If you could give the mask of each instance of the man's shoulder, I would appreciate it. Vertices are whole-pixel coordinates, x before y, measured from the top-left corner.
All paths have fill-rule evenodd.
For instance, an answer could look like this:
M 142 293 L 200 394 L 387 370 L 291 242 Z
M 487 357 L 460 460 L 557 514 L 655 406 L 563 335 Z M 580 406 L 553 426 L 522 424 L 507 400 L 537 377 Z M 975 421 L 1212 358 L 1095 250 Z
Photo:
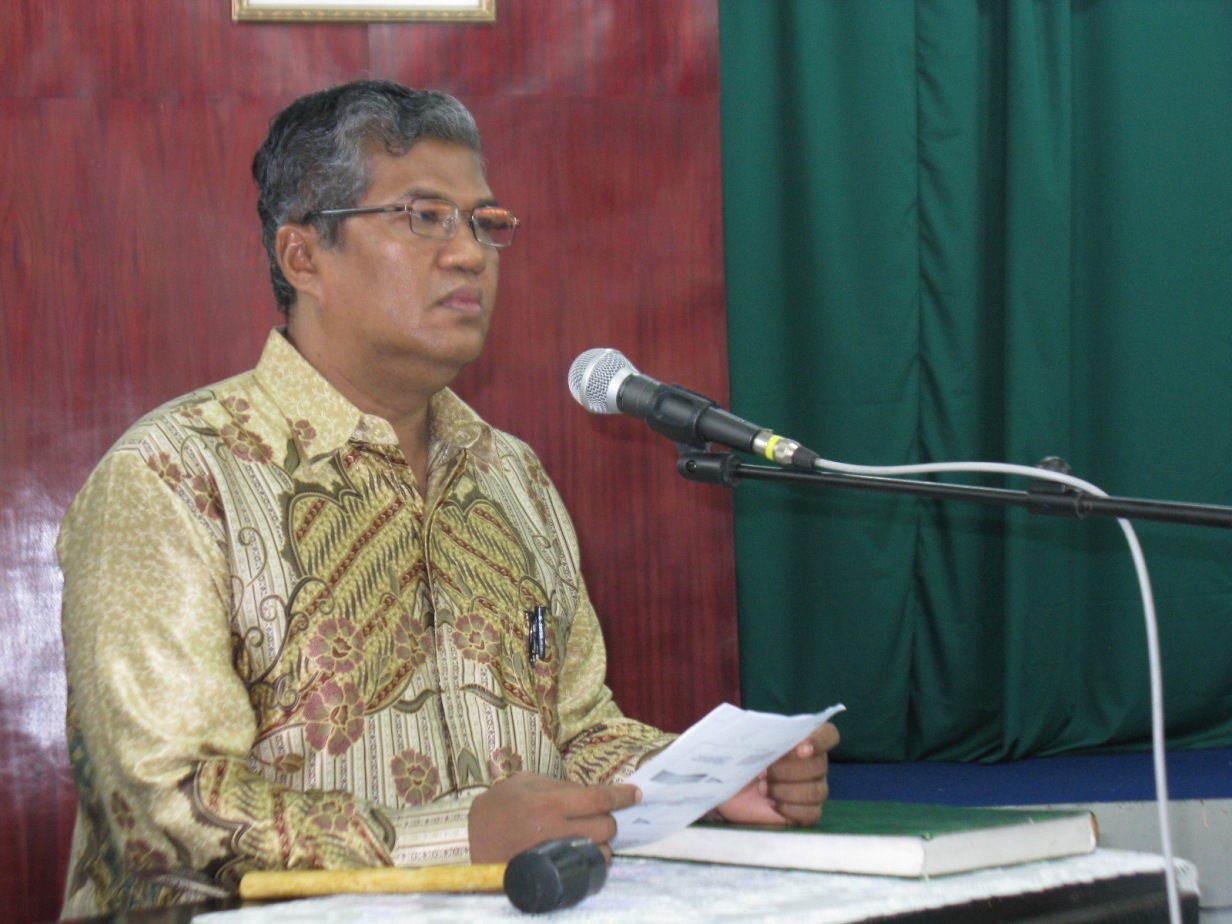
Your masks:
M 92 524 L 114 507 L 148 507 L 166 502 L 186 510 L 211 531 L 220 529 L 228 503 L 248 503 L 238 484 L 274 485 L 285 481 L 284 467 L 289 454 L 287 447 L 292 425 L 282 416 L 272 398 L 261 388 L 252 370 L 179 396 L 150 411 L 130 426 L 99 460 L 66 512 L 64 529 L 71 533 L 75 524 Z
M 504 467 L 510 465 L 529 472 L 533 481 L 547 484 L 543 464 L 534 448 L 519 436 L 488 424 L 486 428 L 486 441 L 477 443 L 474 448 L 482 456 L 487 455 L 490 460 Z
M 252 432 L 241 426 L 227 430 L 225 420 L 235 421 L 241 406 L 250 418 L 253 407 L 264 403 L 249 371 L 177 397 L 152 410 L 130 426 L 101 458 L 68 508 L 57 547 L 64 563 L 74 535 L 89 535 L 114 509 L 149 509 L 153 505 L 175 497 L 203 523 L 219 522 L 222 508 L 214 472 L 231 456 L 216 445 L 245 439 L 255 442 Z
M 233 433 L 238 436 L 242 431 L 259 432 L 281 421 L 281 417 L 258 384 L 253 369 L 200 388 L 170 400 L 143 415 L 124 432 L 108 452 L 107 456 L 141 449 L 166 451 L 183 449 L 186 441 L 195 436 L 207 441 L 224 440 Z
M 488 424 L 491 439 L 506 452 L 516 454 L 529 460 L 537 460 L 537 455 L 532 446 L 519 436 Z

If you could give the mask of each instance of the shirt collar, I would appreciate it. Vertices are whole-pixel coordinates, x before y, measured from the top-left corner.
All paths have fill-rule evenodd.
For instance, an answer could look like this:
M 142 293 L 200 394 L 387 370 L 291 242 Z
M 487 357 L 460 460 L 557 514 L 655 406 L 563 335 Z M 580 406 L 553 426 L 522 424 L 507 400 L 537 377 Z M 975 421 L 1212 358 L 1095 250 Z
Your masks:
M 397 440 L 393 426 L 382 417 L 362 412 L 325 379 L 286 339 L 284 327 L 271 331 L 255 371 L 257 381 L 270 395 L 287 421 L 302 458 L 315 461 L 354 443 L 397 448 Z M 429 409 L 432 440 L 448 450 L 469 450 L 486 462 L 496 462 L 494 430 L 447 387 L 433 396 Z

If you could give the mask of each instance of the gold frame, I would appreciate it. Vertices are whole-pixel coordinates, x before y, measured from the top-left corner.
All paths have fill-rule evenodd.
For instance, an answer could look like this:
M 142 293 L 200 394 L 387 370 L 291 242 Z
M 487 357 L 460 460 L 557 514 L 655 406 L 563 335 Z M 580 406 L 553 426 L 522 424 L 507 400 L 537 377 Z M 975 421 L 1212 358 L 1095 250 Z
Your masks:
M 362 0 L 304 0 L 272 6 L 262 5 L 269 0 L 232 0 L 232 18 L 234 22 L 293 22 L 318 23 L 367 22 L 371 23 L 425 21 L 494 23 L 496 19 L 495 0 L 472 0 L 472 7 L 442 4 L 439 0 L 407 0 L 380 5 Z

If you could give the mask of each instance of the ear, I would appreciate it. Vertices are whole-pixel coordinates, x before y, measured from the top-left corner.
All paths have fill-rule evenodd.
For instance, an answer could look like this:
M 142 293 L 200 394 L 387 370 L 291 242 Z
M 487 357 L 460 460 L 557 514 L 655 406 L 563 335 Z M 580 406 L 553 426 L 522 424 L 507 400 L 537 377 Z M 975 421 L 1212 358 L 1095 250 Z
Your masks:
M 284 224 L 278 228 L 275 243 L 275 252 L 280 268 L 290 284 L 300 293 L 319 297 L 320 282 L 317 261 L 317 255 L 322 245 L 315 229 L 308 225 L 294 224 Z

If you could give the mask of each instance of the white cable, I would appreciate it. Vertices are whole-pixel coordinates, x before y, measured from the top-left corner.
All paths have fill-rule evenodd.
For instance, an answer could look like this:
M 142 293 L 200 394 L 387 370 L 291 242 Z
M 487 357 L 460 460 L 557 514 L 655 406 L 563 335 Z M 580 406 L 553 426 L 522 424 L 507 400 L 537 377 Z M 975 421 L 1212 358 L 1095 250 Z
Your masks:
M 1174 924 L 1181 924 L 1182 920 L 1174 863 L 1169 813 L 1165 752 L 1165 735 L 1161 660 L 1155 607 L 1149 574 L 1139 540 L 1131 523 L 1127 519 L 1117 518 L 1128 543 L 1139 581 L 1146 627 L 1151 699 L 1152 749 L 1157 806 L 1170 920 Z M 949 472 L 975 472 L 1014 475 L 1064 484 L 1098 497 L 1108 497 L 1107 493 L 1089 482 L 1068 474 L 1041 468 L 1004 463 L 960 462 L 889 466 L 862 466 L 819 459 L 813 464 L 816 469 L 849 474 L 875 476 L 895 476 Z

